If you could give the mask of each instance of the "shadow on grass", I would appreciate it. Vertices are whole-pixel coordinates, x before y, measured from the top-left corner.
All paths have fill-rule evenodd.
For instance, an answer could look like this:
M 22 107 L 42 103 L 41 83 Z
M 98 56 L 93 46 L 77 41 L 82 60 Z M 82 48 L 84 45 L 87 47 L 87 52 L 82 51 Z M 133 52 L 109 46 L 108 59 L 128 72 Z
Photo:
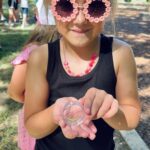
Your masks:
M 8 83 L 10 80 L 13 69 L 13 67 L 6 69 L 0 69 L 0 80 L 4 82 L 2 83 Z M 1 88 L 0 90 L 1 92 Z
M 139 73 L 138 76 L 139 86 L 140 90 L 146 89 L 146 88 L 150 87 L 150 80 L 149 76 L 150 78 L 150 73 Z
M 28 37 L 29 33 L 28 29 L 27 31 L 19 31 L 3 32 L 3 33 L 1 32 L 2 35 L 1 36 L 0 43 L 2 48 L 0 50 L 0 59 L 3 59 L 1 58 L 6 57 L 10 55 L 14 52 L 21 51 L 21 49 L 23 46 Z
M 12 111 L 13 109 L 14 112 L 20 109 L 23 105 L 23 104 L 13 101 L 15 100 L 10 99 L 6 99 L 5 104 L 6 105 L 8 109 Z
M 1 142 L 0 146 L 0 150 L 19 150 L 17 147 L 17 138 L 13 135 L 17 135 L 17 127 L 15 126 L 6 126 L 5 128 L 1 129 L 0 130 L 0 144 Z
M 5 99 L 5 101 L 3 105 L 3 107 L 7 108 L 4 110 L 6 111 L 1 112 L 0 115 L 0 122 L 2 123 L 6 121 L 8 119 L 21 108 L 22 108 L 22 104 L 14 101 L 15 100 L 9 99 Z
M 150 24 L 150 20 L 145 20 L 145 16 L 146 17 L 142 11 L 131 9 L 121 9 L 120 11 L 119 9 L 118 15 L 115 21 L 115 25 L 116 33 L 117 37 L 124 41 L 128 42 L 132 47 L 134 51 L 135 56 L 138 57 L 150 58 L 150 44 L 149 46 L 150 40 L 150 34 L 149 36 L 150 31 L 149 24 Z M 106 24 L 105 30 L 108 31 L 108 34 L 112 34 L 113 29 L 111 21 L 108 21 Z M 150 18 L 150 14 L 148 17 Z

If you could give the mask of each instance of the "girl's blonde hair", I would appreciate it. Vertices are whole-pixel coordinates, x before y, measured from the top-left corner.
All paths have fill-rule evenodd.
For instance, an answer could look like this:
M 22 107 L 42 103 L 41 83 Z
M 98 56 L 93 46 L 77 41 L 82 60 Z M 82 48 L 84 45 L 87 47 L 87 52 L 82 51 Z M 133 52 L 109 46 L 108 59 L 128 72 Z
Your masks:
M 110 16 L 112 27 L 112 32 L 114 33 L 112 33 L 115 37 L 116 33 L 116 30 L 115 19 L 118 6 L 117 0 L 110 0 L 111 4 L 111 11 Z
M 111 4 L 111 18 L 114 19 L 115 18 L 118 5 L 117 0 L 110 0 Z
M 29 37 L 29 38 L 25 44 L 26 46 L 32 43 L 34 43 L 38 45 L 41 45 L 46 43 L 51 42 L 59 38 L 59 34 L 56 29 L 55 26 L 45 25 L 43 25 L 37 24 L 34 29 L 31 33 Z

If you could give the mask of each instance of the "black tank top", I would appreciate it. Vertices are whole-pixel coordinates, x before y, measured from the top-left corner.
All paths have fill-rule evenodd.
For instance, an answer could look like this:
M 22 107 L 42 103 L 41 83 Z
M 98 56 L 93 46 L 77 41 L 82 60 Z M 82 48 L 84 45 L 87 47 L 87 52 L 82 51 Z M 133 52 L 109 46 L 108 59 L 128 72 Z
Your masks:
M 100 55 L 99 60 L 93 70 L 88 74 L 81 77 L 72 77 L 67 74 L 64 69 L 61 62 L 60 53 L 60 40 L 56 40 L 55 42 L 48 44 L 48 49 L 49 53 L 47 73 L 47 78 L 49 85 L 50 89 L 50 93 L 48 101 L 48 107 L 52 104 L 59 98 L 64 97 L 68 97 L 73 96 L 71 97 L 81 98 L 86 92 L 89 88 L 94 87 L 104 90 L 115 97 L 115 93 L 116 79 L 113 63 L 112 52 L 112 45 L 113 39 L 112 37 L 108 37 L 101 35 Z M 62 133 L 60 128 L 58 128 L 51 134 L 41 139 L 36 140 L 36 144 L 35 149 L 38 150 L 113 150 L 114 148 L 113 133 L 114 129 L 112 128 L 106 123 L 101 119 L 93 121 L 98 130 L 96 136 L 95 140 L 92 141 L 88 139 L 80 138 L 76 138 L 71 140 L 64 137 L 63 133 Z

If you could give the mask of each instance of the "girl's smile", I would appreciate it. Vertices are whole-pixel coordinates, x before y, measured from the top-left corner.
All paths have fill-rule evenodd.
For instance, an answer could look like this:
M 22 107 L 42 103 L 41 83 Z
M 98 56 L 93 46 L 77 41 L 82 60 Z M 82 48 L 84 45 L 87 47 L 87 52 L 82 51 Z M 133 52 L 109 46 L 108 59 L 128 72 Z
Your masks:
M 69 29 L 71 30 L 71 31 L 76 33 L 79 34 L 84 34 L 90 31 L 90 29 L 82 29 L 78 28 Z

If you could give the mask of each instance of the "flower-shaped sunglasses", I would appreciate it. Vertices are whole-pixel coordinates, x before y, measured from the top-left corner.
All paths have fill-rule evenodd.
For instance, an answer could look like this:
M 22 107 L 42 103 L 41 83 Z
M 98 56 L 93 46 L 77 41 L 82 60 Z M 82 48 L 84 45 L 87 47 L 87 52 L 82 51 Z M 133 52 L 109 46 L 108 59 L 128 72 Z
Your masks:
M 91 22 L 93 22 L 97 23 L 104 20 L 105 18 L 109 16 L 111 10 L 110 1 L 108 0 L 86 0 L 86 2 L 82 4 L 76 2 L 76 0 L 52 0 L 51 7 L 51 11 L 52 9 L 53 14 L 56 18 L 56 19 L 61 21 L 64 22 L 68 22 L 74 19 L 78 13 L 79 11 L 83 11 L 84 14 L 86 19 L 87 19 Z

